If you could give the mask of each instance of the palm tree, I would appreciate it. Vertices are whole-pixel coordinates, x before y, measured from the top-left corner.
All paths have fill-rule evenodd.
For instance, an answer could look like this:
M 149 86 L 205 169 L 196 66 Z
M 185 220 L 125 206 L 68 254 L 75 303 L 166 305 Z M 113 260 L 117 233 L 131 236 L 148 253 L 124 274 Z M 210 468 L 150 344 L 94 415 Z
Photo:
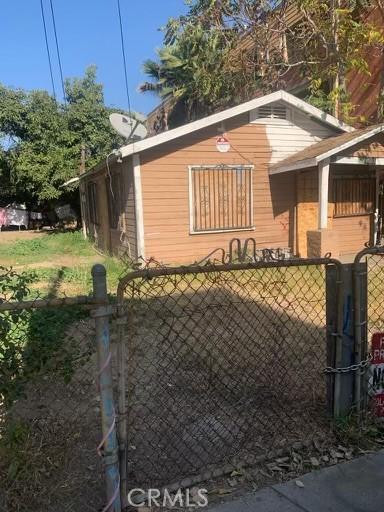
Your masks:
M 185 86 L 182 85 L 186 78 L 184 71 L 186 64 L 180 55 L 179 48 L 175 45 L 171 46 L 166 46 L 158 50 L 159 62 L 150 59 L 146 60 L 143 65 L 143 69 L 146 75 L 150 77 L 152 81 L 146 81 L 139 86 L 140 92 L 154 92 L 163 99 L 170 97 L 181 98 L 185 93 Z
M 206 30 L 199 24 L 185 26 L 173 43 L 165 46 L 158 51 L 158 61 L 148 60 L 144 62 L 144 71 L 152 80 L 145 82 L 138 87 L 141 92 L 151 92 L 157 94 L 162 100 L 173 99 L 173 108 L 184 104 L 187 112 L 187 116 L 189 120 L 197 115 L 209 113 L 217 107 L 219 103 L 228 98 L 228 85 L 232 83 L 225 75 L 227 50 L 230 48 L 231 42 L 228 35 L 219 30 Z

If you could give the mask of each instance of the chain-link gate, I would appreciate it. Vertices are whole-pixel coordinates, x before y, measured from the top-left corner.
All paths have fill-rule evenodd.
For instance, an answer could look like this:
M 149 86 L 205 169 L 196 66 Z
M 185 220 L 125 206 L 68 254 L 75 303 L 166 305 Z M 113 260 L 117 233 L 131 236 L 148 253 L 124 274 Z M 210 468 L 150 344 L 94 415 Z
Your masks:
M 335 350 L 327 340 L 326 303 L 326 268 L 333 267 L 339 272 L 339 262 L 327 259 L 230 264 L 215 266 L 146 269 L 129 274 L 121 280 L 118 290 L 119 332 L 119 427 L 122 493 L 138 484 L 144 488 L 180 483 L 184 478 L 184 485 L 217 476 L 244 464 L 251 464 L 295 443 L 326 436 L 329 432 L 328 402 L 330 389 L 323 369 L 334 364 Z M 328 339 L 335 339 L 336 325 L 328 325 Z M 336 294 L 340 280 L 338 276 L 334 281 Z
M 364 250 L 357 254 L 354 263 L 354 301 L 355 323 L 354 335 L 355 351 L 355 364 L 359 364 L 362 370 L 355 373 L 355 402 L 358 410 L 365 413 L 374 413 L 375 403 L 373 397 L 383 385 L 383 379 L 379 370 L 379 376 L 374 376 L 374 371 L 370 367 L 370 363 L 374 357 L 372 343 L 372 339 L 375 333 L 384 333 L 384 247 L 372 247 Z

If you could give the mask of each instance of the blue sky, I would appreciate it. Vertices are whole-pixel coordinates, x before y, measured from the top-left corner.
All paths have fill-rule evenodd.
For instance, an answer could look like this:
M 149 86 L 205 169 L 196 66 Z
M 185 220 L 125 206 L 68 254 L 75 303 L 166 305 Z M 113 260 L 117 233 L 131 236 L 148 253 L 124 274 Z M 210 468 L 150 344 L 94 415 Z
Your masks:
M 98 80 L 104 84 L 106 104 L 127 108 L 126 101 L 116 0 L 53 0 L 64 76 L 81 76 L 87 65 L 96 64 L 98 68 Z M 40 0 L 2 0 L 1 12 L 0 81 L 6 85 L 28 89 L 42 88 L 51 91 L 51 84 L 40 11 Z M 136 86 L 146 78 L 142 71 L 142 62 L 149 57 L 154 57 L 156 48 L 162 44 L 162 34 L 158 30 L 170 16 L 176 16 L 185 11 L 184 0 L 121 0 L 121 5 L 125 35 L 131 102 L 134 109 L 147 113 L 157 104 L 158 100 L 151 94 L 139 94 Z M 61 90 L 50 15 L 49 0 L 44 1 L 51 51 L 54 63 L 54 76 L 57 92 Z

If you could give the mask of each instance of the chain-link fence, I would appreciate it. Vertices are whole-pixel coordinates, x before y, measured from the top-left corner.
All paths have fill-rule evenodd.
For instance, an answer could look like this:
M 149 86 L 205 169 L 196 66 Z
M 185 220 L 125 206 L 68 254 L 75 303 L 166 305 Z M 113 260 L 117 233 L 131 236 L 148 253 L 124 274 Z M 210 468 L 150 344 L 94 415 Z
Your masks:
M 32 510 L 36 512 L 61 511 L 100 510 L 105 501 L 102 465 L 96 449 L 101 440 L 100 407 L 96 385 L 97 372 L 94 321 L 89 314 L 91 299 L 86 297 L 41 299 L 37 298 L 28 299 L 28 295 L 32 295 L 28 278 L 11 270 L 1 269 L 0 276 L 0 510 L 11 512 Z
M 121 366 L 120 425 L 121 443 L 127 442 L 122 479 L 127 478 L 129 487 L 139 484 L 145 488 L 173 483 L 192 476 L 190 482 L 208 478 L 269 456 L 273 452 L 310 439 L 319 438 L 329 435 L 329 419 L 327 415 L 327 381 L 323 370 L 330 362 L 331 351 L 327 345 L 326 320 L 326 266 L 333 263 L 329 260 L 307 261 L 289 261 L 172 269 L 153 269 L 132 273 L 121 281 L 118 292 L 120 319 Z
M 355 285 L 354 293 L 355 303 L 355 351 L 357 362 L 368 362 L 364 369 L 356 374 L 356 400 L 358 407 L 366 413 L 384 417 L 384 338 L 379 334 L 384 332 L 384 247 L 368 248 L 357 255 L 354 263 Z
M 174 268 L 148 268 L 132 272 L 120 281 L 117 299 L 117 318 L 107 300 L 104 269 L 100 267 L 94 274 L 94 297 L 36 298 L 30 294 L 29 283 L 11 270 L 0 270 L 0 511 L 107 510 L 111 503 L 115 510 L 120 510 L 119 483 L 123 503 L 128 487 L 189 486 L 277 456 L 292 447 L 331 436 L 330 414 L 335 414 L 334 404 L 348 394 L 359 404 L 373 403 L 373 373 L 362 363 L 372 349 L 368 335 L 384 330 L 381 291 L 384 266 L 383 250 L 374 249 L 360 254 L 355 265 L 355 289 L 349 292 L 344 286 L 346 267 L 331 259 L 248 262 Z M 118 429 L 120 472 L 118 476 L 115 424 Z M 114 385 L 117 411 L 115 415 L 112 391 Z M 355 296 L 355 317 L 349 306 Z M 347 328 L 351 321 L 355 326 L 354 336 Z M 110 362 L 116 365 L 112 381 Z M 109 335 L 109 320 L 114 331 Z

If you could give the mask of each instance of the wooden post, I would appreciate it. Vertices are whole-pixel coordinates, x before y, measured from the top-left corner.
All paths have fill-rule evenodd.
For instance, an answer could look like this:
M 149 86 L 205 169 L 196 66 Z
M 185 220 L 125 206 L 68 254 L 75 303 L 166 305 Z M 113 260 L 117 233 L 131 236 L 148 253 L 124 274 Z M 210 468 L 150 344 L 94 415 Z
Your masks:
M 319 208 L 318 227 L 320 229 L 326 229 L 328 224 L 328 204 L 329 182 L 330 161 L 328 159 L 319 163 L 318 170 L 318 180 L 319 184 L 318 193 Z

